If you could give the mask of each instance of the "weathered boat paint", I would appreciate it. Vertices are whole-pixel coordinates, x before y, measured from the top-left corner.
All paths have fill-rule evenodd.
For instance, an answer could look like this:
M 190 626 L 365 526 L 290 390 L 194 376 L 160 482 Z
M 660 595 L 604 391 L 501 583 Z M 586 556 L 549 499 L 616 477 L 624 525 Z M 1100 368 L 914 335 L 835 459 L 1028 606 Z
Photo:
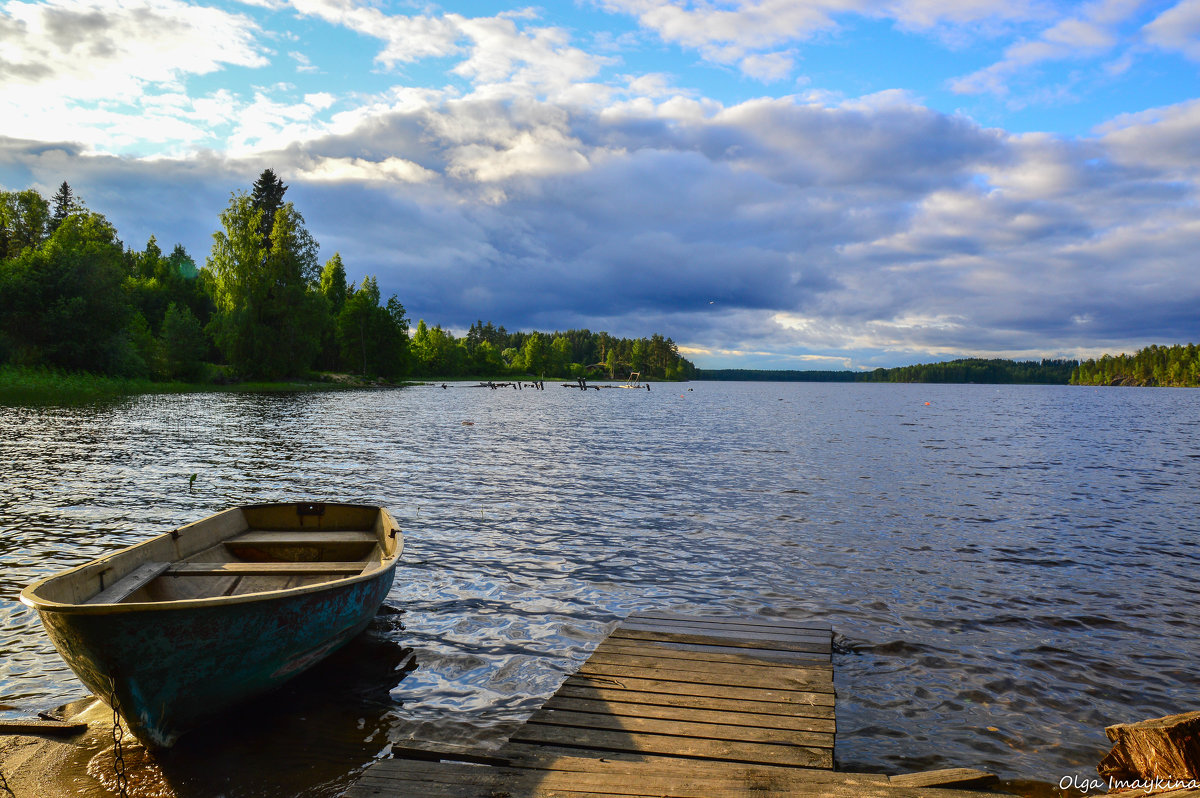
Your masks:
M 217 716 L 239 702 L 278 685 L 313 666 L 364 630 L 391 588 L 402 542 L 397 538 L 394 554 L 380 567 L 365 574 L 297 588 L 260 593 L 176 601 L 102 605 L 67 604 L 39 599 L 37 590 L 47 579 L 25 589 L 21 600 L 36 608 L 54 646 L 89 690 L 112 704 L 114 699 L 131 731 L 142 741 L 154 747 L 170 747 L 183 732 Z

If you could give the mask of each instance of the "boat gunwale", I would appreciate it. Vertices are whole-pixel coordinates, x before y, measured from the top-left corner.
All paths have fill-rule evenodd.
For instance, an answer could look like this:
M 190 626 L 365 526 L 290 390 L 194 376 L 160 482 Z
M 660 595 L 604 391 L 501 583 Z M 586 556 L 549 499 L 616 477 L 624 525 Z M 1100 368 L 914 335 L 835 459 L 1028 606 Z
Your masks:
M 375 579 L 395 569 L 403 552 L 404 535 L 391 515 L 383 506 L 340 503 L 340 505 L 374 509 L 384 516 L 384 534 L 395 538 L 396 546 L 393 554 L 363 562 L 364 573 L 340 577 L 315 584 L 235 595 L 148 602 L 125 602 L 93 604 L 55 601 L 38 596 L 37 592 L 50 582 L 67 579 L 79 571 L 120 558 L 134 550 L 178 533 L 182 527 L 135 543 L 103 556 L 41 578 L 24 588 L 19 595 L 20 602 L 38 611 L 80 615 L 98 615 L 140 612 L 160 612 L 232 605 L 302 595 Z M 275 504 L 301 504 L 305 502 L 282 502 L 239 506 L 235 509 L 268 506 Z M 230 510 L 225 510 L 194 523 L 198 524 Z M 377 544 L 382 554 L 384 542 L 380 540 Z

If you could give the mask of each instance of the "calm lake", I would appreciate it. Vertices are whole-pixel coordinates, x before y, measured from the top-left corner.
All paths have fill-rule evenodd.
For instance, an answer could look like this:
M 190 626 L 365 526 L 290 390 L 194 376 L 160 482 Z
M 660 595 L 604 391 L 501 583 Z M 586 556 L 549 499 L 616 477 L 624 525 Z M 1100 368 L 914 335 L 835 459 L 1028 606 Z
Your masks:
M 1200 391 L 999 386 L 701 382 L 653 385 L 651 391 L 489 390 L 457 385 L 331 394 L 150 396 L 89 408 L 0 407 L 0 585 L 2 595 L 0 702 L 11 715 L 44 709 L 85 695 L 16 594 L 36 578 L 240 503 L 308 499 L 377 503 L 390 509 L 406 533 L 406 550 L 385 613 L 343 654 L 239 715 L 238 761 L 216 734 L 197 734 L 179 756 L 224 756 L 224 795 L 272 795 L 282 788 L 261 773 L 263 756 L 294 764 L 318 748 L 344 764 L 317 766 L 286 789 L 303 795 L 335 795 L 356 765 L 411 739 L 495 746 L 582 662 L 616 621 L 634 610 L 664 608 L 830 620 L 835 630 L 839 768 L 892 772 L 964 765 L 1051 784 L 1070 774 L 1090 777 L 1107 747 L 1103 726 L 1195 709 L 1200 664 Z M 179 785 L 200 777 L 180 764 Z

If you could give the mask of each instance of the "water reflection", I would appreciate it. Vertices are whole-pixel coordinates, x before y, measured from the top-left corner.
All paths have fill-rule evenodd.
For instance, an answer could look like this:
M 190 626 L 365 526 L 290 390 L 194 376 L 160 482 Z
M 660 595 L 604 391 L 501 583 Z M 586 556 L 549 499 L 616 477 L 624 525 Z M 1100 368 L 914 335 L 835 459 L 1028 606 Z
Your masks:
M 1106 747 L 1102 726 L 1189 709 L 1200 635 L 1193 572 L 1200 553 L 1193 499 L 1200 477 L 1197 392 L 1033 387 L 696 384 L 693 391 L 478 391 L 466 388 L 352 394 L 146 397 L 100 408 L 0 408 L 0 588 L 9 599 L 36 577 L 237 503 L 314 498 L 388 506 L 406 531 L 407 546 L 389 603 L 405 609 L 405 629 L 376 629 L 378 639 L 414 654 L 417 667 L 387 689 L 371 745 L 431 739 L 495 746 L 586 657 L 614 620 L 634 610 L 676 607 L 830 620 L 838 634 L 839 764 L 848 768 L 986 767 L 1009 776 L 1042 779 L 1089 772 Z M 32 614 L 11 600 L 0 616 L 0 702 L 28 712 L 80 696 L 80 688 L 51 651 Z M 304 755 L 286 718 L 326 716 L 314 709 L 263 712 L 261 737 L 292 739 L 293 756 Z
M 368 631 L 320 664 L 275 691 L 238 707 L 215 721 L 185 734 L 171 750 L 150 752 L 127 738 L 122 756 L 133 795 L 169 798 L 209 798 L 214 795 L 242 798 L 336 795 L 348 787 L 359 768 L 387 749 L 392 716 L 401 709 L 392 693 L 408 673 L 419 666 L 413 651 L 390 639 L 404 628 L 391 617 L 377 617 Z M 116 788 L 111 742 L 78 755 L 67 771 L 85 761 L 88 775 L 109 791 Z

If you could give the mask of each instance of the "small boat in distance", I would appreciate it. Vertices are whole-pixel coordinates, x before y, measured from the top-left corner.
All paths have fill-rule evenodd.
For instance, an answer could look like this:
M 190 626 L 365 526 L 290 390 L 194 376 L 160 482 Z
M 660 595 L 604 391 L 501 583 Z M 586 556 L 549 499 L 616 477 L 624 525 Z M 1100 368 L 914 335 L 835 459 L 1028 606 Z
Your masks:
M 312 666 L 363 631 L 389 592 L 404 540 L 388 511 L 374 506 L 325 503 L 258 504 L 230 509 L 32 584 L 21 592 L 21 601 L 36 610 L 59 654 L 89 689 L 119 711 L 131 731 L 149 747 L 171 747 L 181 734 L 247 698 L 272 688 Z

